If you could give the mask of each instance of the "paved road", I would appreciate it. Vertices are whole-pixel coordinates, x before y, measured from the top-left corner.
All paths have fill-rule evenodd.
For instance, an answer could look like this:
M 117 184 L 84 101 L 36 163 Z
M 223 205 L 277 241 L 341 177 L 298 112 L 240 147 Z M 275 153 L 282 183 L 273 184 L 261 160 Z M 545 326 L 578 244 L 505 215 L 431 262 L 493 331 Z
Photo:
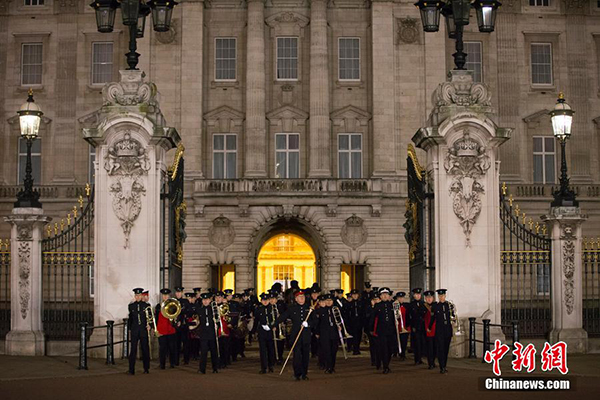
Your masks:
M 480 398 L 491 399 L 545 399 L 596 398 L 600 390 L 600 356 L 571 357 L 569 361 L 570 377 L 575 380 L 576 390 L 569 392 L 488 392 L 478 389 L 478 377 L 491 377 L 491 367 L 476 360 L 450 360 L 448 375 L 440 375 L 437 370 L 427 370 L 424 366 L 415 367 L 409 362 L 392 361 L 392 374 L 384 375 L 371 368 L 365 355 L 347 360 L 340 359 L 334 375 L 325 375 L 312 363 L 308 382 L 291 380 L 291 364 L 281 377 L 277 373 L 258 375 L 258 360 L 255 352 L 248 352 L 248 358 L 240 361 L 218 374 L 198 375 L 196 364 L 171 370 L 157 370 L 154 362 L 150 375 L 137 374 L 133 376 L 125 375 L 126 361 L 118 360 L 116 366 L 106 366 L 99 360 L 91 360 L 88 372 L 76 370 L 77 360 L 71 357 L 56 357 L 32 358 L 0 356 L 0 399 L 38 400 L 49 399 L 71 400 L 156 399 L 198 399 L 207 398 L 224 400 L 235 399 L 258 399 L 273 398 L 278 400 L 309 399 L 345 400 L 356 399 L 433 399 L 437 398 L 450 399 Z M 504 371 L 508 372 L 510 360 L 505 360 Z M 515 375 L 510 373 L 503 376 Z

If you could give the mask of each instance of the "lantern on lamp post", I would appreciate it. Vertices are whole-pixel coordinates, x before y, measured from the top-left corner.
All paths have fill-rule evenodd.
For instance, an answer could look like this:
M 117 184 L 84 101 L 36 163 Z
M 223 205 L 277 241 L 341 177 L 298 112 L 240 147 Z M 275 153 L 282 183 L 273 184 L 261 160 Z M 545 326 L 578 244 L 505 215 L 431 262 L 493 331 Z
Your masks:
M 566 153 L 566 141 L 571 137 L 571 129 L 574 111 L 566 101 L 562 92 L 558 96 L 557 102 L 553 110 L 549 113 L 552 121 L 553 134 L 558 140 L 561 146 L 561 167 L 560 188 L 553 193 L 554 199 L 551 204 L 552 207 L 558 207 L 565 206 L 578 207 L 578 202 L 574 191 L 569 188 L 569 179 L 567 174 Z

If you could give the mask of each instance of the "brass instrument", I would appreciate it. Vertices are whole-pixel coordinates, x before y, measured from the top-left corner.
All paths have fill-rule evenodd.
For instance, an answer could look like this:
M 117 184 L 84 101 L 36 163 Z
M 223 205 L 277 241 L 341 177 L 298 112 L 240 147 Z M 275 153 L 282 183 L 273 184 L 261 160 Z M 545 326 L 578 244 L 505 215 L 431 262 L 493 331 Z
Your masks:
M 220 332 L 223 333 L 222 325 L 221 321 L 219 308 L 215 301 L 213 300 L 210 304 L 212 310 L 212 314 L 215 332 L 215 337 L 217 340 L 216 347 L 217 351 L 218 359 L 220 359 L 220 353 L 218 340 L 219 336 L 219 329 L 220 327 Z
M 400 332 L 401 334 L 408 333 L 410 332 L 405 328 L 405 323 L 401 312 L 401 308 L 402 304 L 401 303 L 397 303 L 398 305 L 398 319 L 400 320 L 401 324 L 402 327 Z
M 336 306 L 333 306 L 332 309 L 333 316 L 338 329 L 341 345 L 343 350 L 344 358 L 347 359 L 347 355 L 346 346 L 344 340 L 347 339 L 352 338 L 352 336 L 348 334 L 344 322 L 343 317 L 342 317 L 340 308 Z M 345 332 L 342 334 L 342 330 Z
M 231 323 L 231 319 L 229 305 L 228 303 L 224 303 L 220 305 L 219 304 L 219 309 L 220 315 L 226 322 L 229 326 Z
M 192 318 L 191 316 L 192 321 L 188 323 L 188 328 L 190 331 L 194 330 L 199 327 L 200 321 L 199 317 L 197 314 L 193 314 Z
M 275 331 L 276 330 L 273 330 L 274 340 L 285 340 L 285 337 L 283 333 L 283 329 L 285 329 L 285 325 L 281 322 L 278 327 L 277 326 L 279 332 L 278 336 Z M 272 306 L 272 310 L 271 314 L 272 314 L 273 325 L 274 325 L 278 317 L 279 319 L 279 311 L 276 304 L 275 304 L 273 305 Z
M 181 303 L 177 299 L 173 298 L 169 298 L 161 304 L 161 313 L 164 317 L 168 319 L 173 323 L 177 319 L 180 314 L 182 310 Z
M 151 306 L 149 306 L 144 309 L 144 312 L 146 316 L 147 324 L 148 332 L 148 339 L 149 355 L 151 360 L 152 358 L 152 354 L 151 341 L 152 343 L 151 332 L 153 328 L 155 333 L 157 336 L 158 334 L 158 330 L 157 332 L 156 324 L 154 318 L 154 314 Z
M 460 321 L 457 313 L 457 309 L 454 303 L 450 301 L 447 301 L 449 305 L 450 313 L 451 324 L 456 325 L 456 334 L 462 334 L 462 331 L 460 325 Z
M 400 332 L 398 326 L 398 319 L 402 320 L 402 316 L 400 307 L 400 303 L 395 302 L 393 303 L 394 319 L 395 319 L 394 323 L 396 331 L 397 336 L 398 352 L 398 356 L 402 355 L 401 343 L 400 338 Z

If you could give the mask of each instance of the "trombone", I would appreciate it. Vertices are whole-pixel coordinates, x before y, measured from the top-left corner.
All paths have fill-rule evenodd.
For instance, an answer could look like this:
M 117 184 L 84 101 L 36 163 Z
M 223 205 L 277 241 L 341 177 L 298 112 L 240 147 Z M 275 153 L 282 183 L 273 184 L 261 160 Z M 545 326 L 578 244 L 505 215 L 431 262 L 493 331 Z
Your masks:
M 160 335 L 157 329 L 153 311 L 152 306 L 149 305 L 149 306 L 144 309 L 144 312 L 146 317 L 147 323 L 148 333 L 148 341 L 149 355 L 151 360 L 152 358 L 152 352 L 151 341 L 152 343 L 151 331 L 154 331 L 156 337 L 159 337 Z
M 341 344 L 343 350 L 344 358 L 347 359 L 347 353 L 345 344 L 344 340 L 352 338 L 352 336 L 348 334 L 339 307 L 333 305 L 332 311 L 335 322 L 337 326 Z M 342 334 L 342 330 L 345 332 Z
M 278 327 L 277 325 L 277 329 L 279 332 L 278 336 L 275 331 L 274 329 L 273 332 L 273 338 L 276 342 L 277 341 L 285 340 L 285 337 L 283 333 L 283 329 L 285 329 L 285 326 L 281 322 Z M 276 304 L 274 304 L 273 306 L 272 304 L 272 309 L 271 314 L 274 327 L 276 321 L 279 317 L 279 312 Z
M 400 307 L 400 303 L 394 302 L 393 305 L 394 316 L 395 320 L 394 324 L 396 329 L 397 338 L 398 350 L 398 356 L 402 355 L 401 343 L 400 338 L 400 331 L 398 327 L 398 320 L 400 320 L 403 327 L 404 329 L 404 325 Z
M 450 315 L 451 324 L 457 325 L 456 326 L 456 334 L 458 335 L 462 334 L 462 331 L 460 326 L 460 322 L 456 308 L 455 304 L 451 301 L 447 301 L 449 305 Z
M 221 333 L 222 331 L 221 320 L 218 306 L 214 300 L 209 304 L 211 305 L 213 321 L 214 325 L 215 333 L 215 338 L 217 341 L 216 346 L 218 358 L 220 361 L 220 353 L 218 340 L 219 336 L 219 328 L 221 328 Z

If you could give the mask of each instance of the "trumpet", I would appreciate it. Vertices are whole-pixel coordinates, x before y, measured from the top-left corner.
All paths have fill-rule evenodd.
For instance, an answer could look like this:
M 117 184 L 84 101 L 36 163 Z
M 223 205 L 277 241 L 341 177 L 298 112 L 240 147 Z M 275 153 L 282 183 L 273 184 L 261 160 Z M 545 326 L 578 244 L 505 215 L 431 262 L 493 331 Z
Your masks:
M 352 336 L 348 334 L 345 326 L 343 318 L 341 314 L 341 310 L 337 306 L 333 306 L 332 309 L 333 316 L 338 329 L 341 345 L 343 350 L 344 358 L 347 359 L 347 353 L 345 344 L 344 340 L 347 339 L 352 338 Z M 345 332 L 342 334 L 342 330 Z
M 281 322 L 277 328 L 278 332 L 279 331 L 277 335 L 274 329 L 273 332 L 273 339 L 277 341 L 285 340 L 285 337 L 283 333 L 283 329 L 285 329 L 285 326 Z M 279 312 L 276 304 L 275 304 L 273 305 L 272 306 L 272 313 L 271 311 L 273 324 L 274 326 L 276 321 L 279 317 Z
M 448 301 L 450 312 L 450 316 L 451 324 L 456 325 L 456 334 L 461 334 L 462 332 L 460 325 L 460 321 L 458 316 L 457 309 L 454 303 L 450 301 Z

